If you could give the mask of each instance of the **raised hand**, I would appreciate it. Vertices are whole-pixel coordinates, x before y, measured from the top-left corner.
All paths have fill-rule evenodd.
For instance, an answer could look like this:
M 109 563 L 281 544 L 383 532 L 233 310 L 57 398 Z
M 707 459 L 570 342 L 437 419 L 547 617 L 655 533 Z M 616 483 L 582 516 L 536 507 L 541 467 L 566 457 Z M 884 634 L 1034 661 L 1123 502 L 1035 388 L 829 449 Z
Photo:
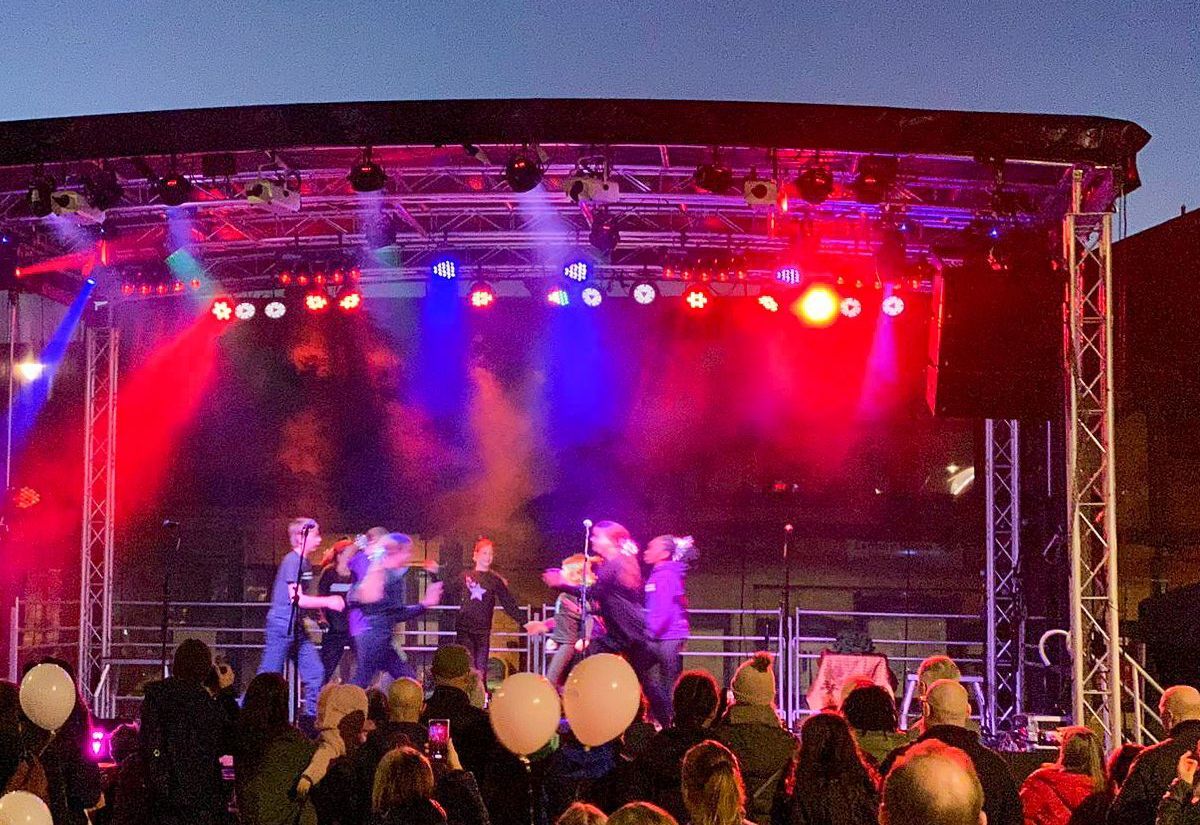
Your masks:
M 428 585 L 426 589 L 425 594 L 421 600 L 421 604 L 426 607 L 433 607 L 440 603 L 444 586 L 442 582 L 436 582 Z

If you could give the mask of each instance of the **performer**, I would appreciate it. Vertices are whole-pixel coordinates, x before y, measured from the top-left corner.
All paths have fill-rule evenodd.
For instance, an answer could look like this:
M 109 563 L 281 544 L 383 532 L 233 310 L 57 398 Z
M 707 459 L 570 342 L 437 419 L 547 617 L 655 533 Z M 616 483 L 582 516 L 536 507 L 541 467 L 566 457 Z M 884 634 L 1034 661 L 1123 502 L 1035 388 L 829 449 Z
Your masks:
M 688 566 L 698 557 L 692 537 L 679 537 L 664 535 L 652 539 L 643 553 L 643 560 L 652 568 L 645 585 L 645 597 L 648 635 L 657 659 L 659 689 L 672 696 L 675 682 L 682 670 L 682 650 L 689 635 L 688 606 L 685 583 Z
M 525 625 L 526 632 L 534 635 L 550 633 L 550 638 L 546 641 L 547 650 L 553 653 L 545 677 L 561 691 L 566 676 L 583 651 L 583 639 L 581 633 L 581 620 L 580 597 L 575 590 L 582 587 L 585 559 L 580 553 L 563 560 L 560 570 L 563 581 L 571 589 L 560 592 L 556 600 L 554 616 L 546 621 L 531 621 Z M 588 619 L 590 630 L 587 638 L 594 638 L 602 628 L 597 624 L 593 607 Z M 590 588 L 595 582 L 592 565 L 588 565 L 587 583 Z
M 401 659 L 392 644 L 394 625 L 417 617 L 440 602 L 443 586 L 439 581 L 429 584 L 421 601 L 415 605 L 405 605 L 406 571 L 413 561 L 414 549 L 411 537 L 400 533 L 392 533 L 378 540 L 370 549 L 371 562 L 366 575 L 349 593 L 350 604 L 359 604 L 366 619 L 366 629 L 358 640 L 359 659 L 353 683 L 367 689 L 382 670 L 394 678 L 416 676 L 410 663 Z
M 305 634 L 297 632 L 296 623 L 300 622 L 299 609 L 310 608 L 324 608 L 336 611 L 341 601 L 338 597 L 323 598 L 310 596 L 303 592 L 305 583 L 311 581 L 313 571 L 306 555 L 320 544 L 321 538 L 318 522 L 310 518 L 296 518 L 289 523 L 288 530 L 290 549 L 280 564 L 274 581 L 265 629 L 265 648 L 258 672 L 282 673 L 286 662 L 298 646 L 298 668 L 303 687 L 304 713 L 315 718 L 318 693 L 322 685 L 323 668 L 316 648 Z M 297 610 L 293 613 L 293 595 L 298 601 Z
M 323 608 L 321 621 L 325 626 L 320 652 L 324 675 L 324 683 L 331 681 L 344 654 L 345 649 L 348 645 L 357 657 L 356 640 L 365 627 L 365 620 L 359 607 L 346 605 L 345 600 L 353 586 L 365 574 L 369 562 L 354 540 L 342 539 L 334 544 L 323 559 L 322 571 L 318 579 L 317 591 L 320 596 L 327 597 L 334 596 L 343 600 L 343 610 Z
M 458 603 L 460 608 L 455 619 L 456 642 L 466 647 L 471 656 L 473 666 L 486 679 L 494 612 L 497 600 L 507 615 L 520 626 L 525 618 L 508 588 L 506 580 L 490 569 L 494 559 L 494 544 L 489 538 L 481 537 L 476 543 L 473 550 L 474 568 L 459 574 L 450 587 L 450 598 Z

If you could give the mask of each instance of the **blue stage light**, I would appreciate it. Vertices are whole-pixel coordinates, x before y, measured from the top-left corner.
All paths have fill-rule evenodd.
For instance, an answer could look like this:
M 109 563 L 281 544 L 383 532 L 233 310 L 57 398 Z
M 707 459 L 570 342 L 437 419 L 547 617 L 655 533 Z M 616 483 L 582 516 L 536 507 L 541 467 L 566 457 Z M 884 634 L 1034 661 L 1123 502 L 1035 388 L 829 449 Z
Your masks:
M 562 307 L 569 305 L 570 297 L 566 289 L 559 287 L 554 287 L 547 294 L 547 300 L 551 305 Z

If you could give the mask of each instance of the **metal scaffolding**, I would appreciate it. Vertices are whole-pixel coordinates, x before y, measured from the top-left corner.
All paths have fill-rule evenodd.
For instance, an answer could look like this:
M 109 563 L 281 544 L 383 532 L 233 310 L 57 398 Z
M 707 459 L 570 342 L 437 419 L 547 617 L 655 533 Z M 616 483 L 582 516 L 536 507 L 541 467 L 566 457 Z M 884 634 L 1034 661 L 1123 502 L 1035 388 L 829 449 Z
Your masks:
M 81 687 L 91 693 L 93 711 L 100 717 L 115 716 L 115 695 L 105 669 L 112 643 L 113 558 L 115 495 L 116 404 L 119 342 L 118 330 L 110 326 L 88 328 L 86 332 L 86 367 L 84 451 L 83 520 L 82 528 L 78 673 Z
M 1068 279 L 1067 348 L 1066 352 L 1067 406 L 1066 473 L 1070 554 L 1071 641 L 1073 658 L 1073 712 L 1076 723 L 1103 728 L 1109 747 L 1122 740 L 1119 622 L 1114 438 L 1112 270 L 1111 265 L 1111 212 L 1083 212 L 1083 169 L 1073 171 L 1071 209 L 1064 217 L 1064 249 Z
M 1020 576 L 1020 452 L 1019 421 L 1003 419 L 997 420 L 987 419 L 985 423 L 985 490 L 987 518 L 986 531 L 986 571 L 985 726 L 990 733 L 996 734 L 1010 718 L 1022 712 L 1024 704 L 1024 681 L 1025 615 Z

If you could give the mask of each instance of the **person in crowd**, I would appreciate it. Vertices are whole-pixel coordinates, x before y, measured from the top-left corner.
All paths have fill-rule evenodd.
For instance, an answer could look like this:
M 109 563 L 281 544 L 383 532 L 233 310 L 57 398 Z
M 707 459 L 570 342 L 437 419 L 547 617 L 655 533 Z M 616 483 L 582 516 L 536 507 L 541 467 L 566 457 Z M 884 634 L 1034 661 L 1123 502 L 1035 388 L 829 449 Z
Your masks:
M 109 739 L 110 755 L 117 768 L 109 774 L 103 792 L 104 806 L 92 813 L 92 825 L 140 825 L 150 818 L 144 780 L 139 753 L 139 734 L 136 724 L 122 724 L 111 733 Z
M 227 667 L 219 671 L 219 693 L 216 697 L 204 686 L 214 668 L 211 651 L 205 643 L 196 639 L 186 639 L 174 651 L 170 677 L 146 685 L 139 729 L 139 751 L 145 775 L 153 821 L 165 825 L 207 825 L 221 820 L 228 805 L 228 799 L 222 779 L 220 758 L 233 752 L 237 706 L 230 690 L 234 680 L 234 673 Z
M 1111 800 L 1108 790 L 1109 784 L 1105 773 L 1102 746 L 1096 733 L 1085 726 L 1074 726 L 1063 729 L 1058 758 L 1055 763 L 1043 766 L 1027 777 L 1020 789 L 1025 825 L 1067 825 L 1079 822 L 1103 823 Z
M 410 746 L 424 752 L 427 740 L 427 728 L 418 721 L 424 705 L 424 694 L 420 683 L 413 679 L 403 677 L 393 681 L 388 688 L 388 718 L 378 724 L 368 733 L 366 741 L 359 750 L 356 761 L 360 787 L 364 799 L 369 798 L 376 770 L 384 754 L 398 746 Z
M 852 729 L 860 750 L 874 768 L 878 767 L 885 757 L 895 749 L 906 743 L 907 737 L 898 730 L 898 714 L 893 696 L 886 688 L 871 683 L 854 686 L 842 703 L 842 713 Z
M 1178 763 L 1184 754 L 1194 750 L 1200 739 L 1200 691 L 1191 686 L 1177 685 L 1167 689 L 1160 700 L 1159 712 L 1169 736 L 1161 742 L 1144 750 L 1133 762 L 1128 775 L 1113 803 L 1108 818 L 1109 825 L 1150 825 L 1154 823 L 1159 802 L 1176 776 Z
M 643 798 L 628 787 L 629 776 L 620 776 L 617 769 L 621 765 L 618 744 L 615 740 L 596 747 L 584 747 L 565 720 L 559 727 L 558 745 L 538 766 L 541 772 L 542 804 L 548 819 L 553 819 L 575 802 L 584 801 L 594 804 L 605 810 L 612 810 L 627 802 Z
M 731 683 L 734 700 L 725 717 L 714 729 L 713 738 L 728 747 L 738 759 L 747 792 L 747 818 L 762 825 L 769 821 L 775 797 L 782 787 L 797 746 L 795 738 L 782 726 L 776 708 L 776 678 L 771 653 L 759 652 L 738 667 Z
M 652 568 L 644 587 L 647 628 L 651 646 L 656 656 L 658 672 L 658 690 L 665 695 L 671 691 L 682 670 L 682 656 L 684 645 L 690 634 L 686 588 L 686 575 L 689 567 L 698 556 L 692 536 L 680 537 L 664 535 L 651 539 L 643 554 L 643 561 Z M 670 725 L 670 719 L 658 719 L 663 727 Z
M 574 802 L 555 821 L 555 825 L 606 825 L 608 818 L 601 810 L 593 805 L 582 802 Z
M 914 744 L 907 748 L 884 779 L 879 817 L 880 825 L 984 825 L 990 821 L 983 812 L 984 790 L 968 755 L 958 749 L 931 738 Z
M 367 690 L 368 707 L 367 718 L 376 728 L 388 720 L 390 713 L 388 693 L 376 686 Z
M 489 825 L 489 816 L 470 772 L 463 770 L 451 739 L 445 768 L 436 778 L 432 764 L 422 753 L 410 747 L 404 746 L 389 751 L 382 760 L 376 773 L 371 799 L 372 825 L 422 825 L 449 822 L 455 825 Z
M 1106 772 L 1111 793 L 1115 796 L 1125 782 L 1133 762 L 1139 754 L 1143 751 L 1145 746 L 1135 743 L 1123 743 L 1112 750 L 1107 760 L 1106 767 Z
M 366 619 L 367 628 L 358 639 L 359 658 L 353 683 L 364 689 L 370 686 L 379 672 L 386 672 L 394 678 L 415 676 L 412 666 L 400 658 L 393 646 L 393 630 L 395 625 L 417 617 L 440 602 L 443 585 L 439 582 L 430 583 L 418 605 L 405 604 L 406 572 L 414 558 L 414 547 L 410 537 L 400 533 L 392 533 L 380 539 L 372 551 L 372 560 L 366 573 L 350 594 L 350 603 L 360 606 Z
M 557 574 L 561 579 L 563 586 L 556 599 L 553 616 L 545 621 L 532 621 L 525 624 L 526 632 L 534 635 L 550 633 L 545 649 L 553 654 L 545 674 L 547 679 L 560 691 L 571 668 L 582 653 L 583 641 L 580 625 L 582 620 L 579 591 L 584 581 L 584 565 L 588 565 L 587 584 L 590 588 L 595 582 L 594 563 L 588 563 L 583 554 L 576 554 L 563 560 Z M 593 614 L 589 618 L 590 638 L 594 637 L 597 627 Z
M 310 799 L 293 793 L 317 748 L 288 719 L 288 684 L 281 675 L 263 672 L 252 679 L 247 689 L 237 724 L 234 753 L 235 785 L 241 825 L 317 825 L 317 812 Z
M 679 825 L 671 815 L 657 806 L 646 802 L 632 802 L 623 806 L 610 816 L 607 821 L 608 825 Z
M 985 811 L 989 825 L 1020 825 L 1023 821 L 1022 808 L 1016 783 L 1008 766 L 998 754 L 981 743 L 979 733 L 968 726 L 971 708 L 966 689 L 959 681 L 944 679 L 933 683 L 927 693 L 923 706 L 923 733 L 918 742 L 934 739 L 962 751 L 970 758 L 983 789 Z M 881 774 L 887 775 L 893 763 L 914 745 L 909 744 L 899 749 L 886 759 L 881 767 Z
M 297 784 L 297 795 L 302 797 L 311 794 L 321 825 L 356 825 L 366 816 L 365 787 L 361 786 L 356 758 L 367 733 L 368 700 L 364 689 L 353 685 L 331 684 L 323 688 L 318 702 L 317 731 L 317 748 Z
M 1195 783 L 1197 768 L 1200 764 L 1197 754 L 1200 749 L 1199 745 L 1197 750 L 1184 752 L 1177 763 L 1176 777 L 1169 786 L 1167 791 L 1159 802 L 1155 825 L 1200 825 L 1200 801 Z
M 729 749 L 717 742 L 705 741 L 689 749 L 683 759 L 681 771 L 681 791 L 691 825 L 745 825 L 746 795 L 737 759 Z
M 923 703 L 930 689 L 935 682 L 943 680 L 961 681 L 962 676 L 961 671 L 957 664 L 947 655 L 934 655 L 923 660 L 918 667 L 915 697 L 919 703 Z M 914 724 L 910 725 L 907 731 L 907 738 L 909 742 L 916 741 L 924 732 L 924 720 L 918 719 Z M 968 724 L 973 727 L 973 722 Z
M 356 542 L 350 539 L 342 539 L 334 544 L 323 559 L 317 586 L 318 595 L 322 597 L 340 597 L 343 601 L 343 609 L 322 609 L 322 620 L 325 630 L 320 649 L 320 656 L 324 674 L 323 685 L 333 679 L 347 647 L 357 655 L 355 641 L 365 628 L 365 620 L 359 607 L 345 604 L 353 585 L 365 575 L 369 562 Z
M 688 750 L 708 738 L 720 708 L 720 691 L 715 679 L 705 671 L 694 670 L 683 672 L 675 683 L 673 695 L 674 718 L 672 726 L 664 728 L 655 735 L 634 762 L 634 791 L 638 798 L 651 802 L 663 808 L 679 821 L 687 821 L 687 811 L 684 807 L 680 782 L 683 757 Z
M 488 538 L 480 537 L 473 547 L 473 569 L 462 572 L 447 584 L 447 599 L 460 606 L 455 619 L 456 643 L 465 646 L 471 655 L 473 667 L 486 676 L 494 614 L 497 603 L 518 626 L 523 625 L 527 618 L 521 611 L 509 589 L 506 579 L 492 570 L 495 553 L 494 543 Z
M 46 802 L 50 799 L 46 771 L 33 747 L 36 740 L 44 741 L 43 734 L 38 734 L 21 709 L 18 684 L 8 681 L 0 681 L 0 794 L 12 791 L 24 791 L 33 794 Z
M 772 819 L 774 825 L 876 825 L 879 801 L 877 776 L 856 745 L 849 725 L 843 717 L 833 712 L 822 712 L 809 717 L 801 727 L 800 746 L 786 785 L 786 793 L 777 800 Z

